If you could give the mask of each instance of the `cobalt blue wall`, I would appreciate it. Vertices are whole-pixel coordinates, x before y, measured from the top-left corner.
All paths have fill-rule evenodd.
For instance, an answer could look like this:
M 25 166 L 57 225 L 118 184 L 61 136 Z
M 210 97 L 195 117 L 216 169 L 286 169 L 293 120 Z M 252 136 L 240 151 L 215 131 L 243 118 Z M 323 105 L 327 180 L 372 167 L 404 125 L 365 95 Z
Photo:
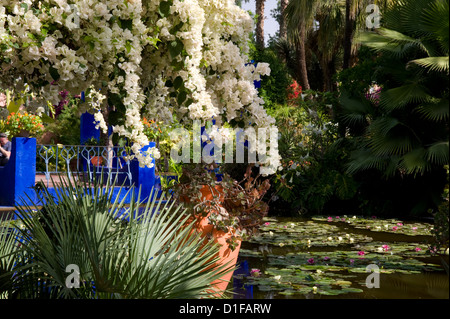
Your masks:
M 151 168 L 145 167 L 140 167 L 137 160 L 131 161 L 130 169 L 132 176 L 132 181 L 135 187 L 135 192 L 137 196 L 140 188 L 141 195 L 140 193 L 140 201 L 144 200 L 149 199 L 153 186 L 155 186 L 155 182 L 156 178 L 155 173 L 155 166 Z M 141 152 L 145 152 L 149 147 L 155 147 L 155 142 L 150 142 L 149 144 L 141 149 Z M 155 161 L 153 158 L 152 163 L 155 165 Z
M 34 190 L 31 188 L 35 185 L 36 162 L 36 138 L 20 138 L 16 137 L 12 139 L 12 147 L 10 159 L 5 167 L 0 167 L 0 206 L 12 206 L 19 205 L 22 199 L 26 201 L 26 195 L 30 196 L 34 201 L 35 195 Z
M 81 115 L 80 122 L 80 145 L 84 145 L 86 141 L 92 138 L 95 138 L 98 142 L 100 138 L 100 130 L 95 128 L 96 124 L 95 123 L 94 115 L 90 113 L 86 112 Z

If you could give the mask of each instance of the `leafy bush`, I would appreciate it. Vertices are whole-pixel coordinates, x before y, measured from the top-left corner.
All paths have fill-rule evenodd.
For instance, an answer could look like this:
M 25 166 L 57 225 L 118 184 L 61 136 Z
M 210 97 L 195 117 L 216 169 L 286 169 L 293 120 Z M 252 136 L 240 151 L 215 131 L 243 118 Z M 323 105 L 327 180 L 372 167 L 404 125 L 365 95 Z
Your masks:
M 294 215 L 300 213 L 306 214 L 323 212 L 331 201 L 335 199 L 343 201 L 352 199 L 356 192 L 357 183 L 346 173 L 344 165 L 347 160 L 348 155 L 345 148 L 340 147 L 336 142 L 338 138 L 337 126 L 332 119 L 332 111 L 337 99 L 333 94 L 311 91 L 306 91 L 293 104 L 280 107 L 271 110 L 271 114 L 276 118 L 280 136 L 279 143 L 279 150 L 283 160 L 283 169 L 277 173 L 274 179 L 274 194 L 276 201 L 271 204 L 271 208 L 278 209 L 284 206 L 286 208 L 278 212 L 282 214 Z M 277 201 L 282 201 L 278 206 Z
M 19 207 L 14 227 L 6 227 L 0 222 L 0 295 L 9 299 L 24 298 L 130 299 L 177 298 L 206 298 L 218 295 L 211 286 L 212 282 L 235 266 L 217 266 L 217 245 L 210 241 L 206 242 L 198 235 L 192 234 L 192 224 L 187 223 L 182 207 L 175 208 L 170 198 L 165 202 L 150 201 L 144 207 L 133 194 L 129 206 L 111 196 L 115 193 L 114 184 L 108 183 L 105 189 L 101 180 L 94 184 L 85 182 L 80 185 L 69 182 L 59 186 L 55 195 L 44 186 L 38 189 L 36 203 Z M 79 266 L 79 288 L 74 289 L 67 285 L 70 273 L 66 268 L 71 265 Z M 119 187 L 119 194 L 128 195 L 127 190 Z M 72 279 L 69 284 L 75 284 Z
M 38 116 L 30 114 L 27 112 L 20 112 L 20 111 L 16 113 L 14 112 L 9 114 L 3 122 L 3 131 L 8 133 L 9 138 L 24 136 L 29 137 L 39 137 L 43 133 L 44 127 L 41 118 Z

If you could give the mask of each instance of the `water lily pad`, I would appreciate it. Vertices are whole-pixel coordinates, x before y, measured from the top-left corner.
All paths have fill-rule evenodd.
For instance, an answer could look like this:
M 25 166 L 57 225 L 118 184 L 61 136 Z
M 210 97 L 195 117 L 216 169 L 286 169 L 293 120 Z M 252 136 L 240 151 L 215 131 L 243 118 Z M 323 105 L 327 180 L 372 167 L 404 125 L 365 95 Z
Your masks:
M 360 293 L 367 289 L 365 279 L 370 271 L 367 267 L 376 265 L 381 274 L 393 276 L 397 274 L 416 275 L 429 272 L 445 272 L 441 265 L 430 263 L 430 253 L 424 239 L 417 237 L 398 236 L 394 234 L 409 235 L 428 235 L 431 227 L 428 223 L 405 223 L 396 219 L 382 220 L 358 217 L 350 218 L 343 216 L 329 221 L 328 217 L 316 217 L 312 220 L 279 218 L 267 218 L 261 229 L 260 235 L 243 244 L 240 251 L 240 257 L 256 262 L 261 269 L 258 277 L 249 276 L 245 279 L 249 285 L 257 286 L 257 291 L 272 292 L 271 296 L 281 295 L 288 296 L 308 295 L 310 297 L 314 295 L 333 296 L 352 293 Z M 375 234 L 371 238 L 371 232 L 386 232 Z M 396 226 L 395 230 L 389 229 Z
M 264 272 L 264 277 L 250 278 L 246 284 L 258 286 L 258 289 L 265 291 L 278 291 L 279 294 L 284 295 L 306 294 L 331 295 L 338 295 L 353 292 L 351 293 L 363 292 L 363 290 L 355 287 L 351 287 L 352 282 L 338 278 L 334 278 L 321 274 L 314 273 L 297 269 L 279 268 L 269 268 Z
M 354 216 L 350 217 L 346 216 L 316 216 L 311 219 L 316 221 L 327 222 L 332 225 L 337 224 L 344 223 L 358 229 L 364 229 L 376 232 L 387 232 L 407 235 L 412 236 L 428 236 L 432 235 L 431 231 L 434 226 L 428 223 L 407 222 L 397 219 L 383 219 L 362 217 Z
M 260 229 L 260 234 L 252 238 L 249 242 L 262 245 L 272 245 L 280 247 L 289 246 L 294 246 L 306 248 L 313 247 L 321 247 L 347 245 L 358 242 L 369 242 L 373 240 L 371 237 L 361 234 L 351 234 L 341 231 L 337 226 L 315 222 L 310 220 L 306 221 L 293 221 L 289 220 L 285 221 L 275 220 L 268 218 Z

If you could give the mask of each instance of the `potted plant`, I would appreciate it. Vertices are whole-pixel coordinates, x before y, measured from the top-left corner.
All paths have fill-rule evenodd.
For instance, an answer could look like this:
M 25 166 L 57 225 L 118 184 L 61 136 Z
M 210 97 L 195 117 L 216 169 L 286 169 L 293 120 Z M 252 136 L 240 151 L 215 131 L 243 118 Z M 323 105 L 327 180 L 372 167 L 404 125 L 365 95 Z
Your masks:
M 189 164 L 183 167 L 183 172 L 178 183 L 173 187 L 174 195 L 179 204 L 183 205 L 191 216 L 191 220 L 195 220 L 195 229 L 208 241 L 212 239 L 219 244 L 219 265 L 236 264 L 242 240 L 246 239 L 256 233 L 268 212 L 268 204 L 262 200 L 270 185 L 268 180 L 260 181 L 259 176 L 253 177 L 252 170 L 253 165 L 248 166 L 243 178 L 240 182 L 232 178 L 227 174 L 220 174 L 221 178 L 217 179 L 217 164 L 208 165 L 202 164 Z M 225 290 L 233 273 L 229 273 L 212 283 L 220 292 Z

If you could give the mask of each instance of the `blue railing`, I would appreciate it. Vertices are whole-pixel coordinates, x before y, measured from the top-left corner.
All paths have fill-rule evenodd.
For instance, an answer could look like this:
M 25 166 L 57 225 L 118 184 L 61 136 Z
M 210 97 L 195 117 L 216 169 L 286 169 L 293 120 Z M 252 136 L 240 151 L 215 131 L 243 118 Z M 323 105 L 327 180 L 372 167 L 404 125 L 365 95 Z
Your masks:
M 128 161 L 123 157 L 125 150 L 119 147 L 110 147 L 75 145 L 66 146 L 62 145 L 37 145 L 35 138 L 13 138 L 10 159 L 6 166 L 0 168 L 0 206 L 15 206 L 27 203 L 35 203 L 36 197 L 34 188 L 37 181 L 43 181 L 50 190 L 55 188 L 61 175 L 68 176 L 75 180 L 82 174 L 92 179 L 102 176 L 105 181 L 107 177 L 115 180 L 117 185 L 121 185 L 132 189 L 135 194 L 140 193 L 140 200 L 147 201 L 155 184 L 155 167 L 140 167 L 137 160 Z M 152 142 L 141 151 L 145 151 L 147 147 L 152 147 L 156 145 Z M 125 198 L 125 203 L 130 199 Z

